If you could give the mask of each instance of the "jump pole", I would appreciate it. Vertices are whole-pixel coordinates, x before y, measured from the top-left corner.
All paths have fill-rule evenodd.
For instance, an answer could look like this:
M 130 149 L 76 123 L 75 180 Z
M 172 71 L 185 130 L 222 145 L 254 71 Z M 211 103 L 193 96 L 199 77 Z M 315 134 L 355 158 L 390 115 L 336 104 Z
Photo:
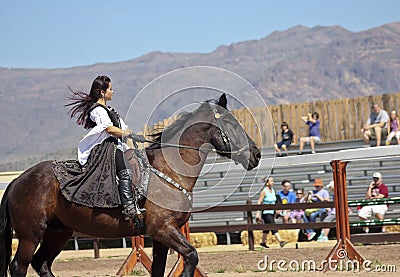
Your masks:
M 144 237 L 142 236 L 139 236 L 135 237 L 131 237 L 132 247 L 132 248 L 131 252 L 118 271 L 116 275 L 118 276 L 122 276 L 130 274 L 138 263 L 140 263 L 145 267 L 147 271 L 151 274 L 151 270 L 152 262 L 151 258 L 148 256 L 144 250 Z
M 336 224 L 336 232 L 337 242 L 324 261 L 337 261 L 347 258 L 351 260 L 357 260 L 361 265 L 365 259 L 361 255 L 354 247 L 350 240 L 350 229 L 348 215 L 348 211 L 346 179 L 346 169 L 347 163 L 340 160 L 333 160 L 331 164 L 333 171 L 335 202 Z M 325 272 L 331 269 L 326 262 L 323 269 L 324 273 Z
M 142 263 L 142 264 L 151 275 L 152 260 L 151 259 L 144 250 L 144 236 L 131 237 L 132 244 L 132 248 L 131 252 L 118 271 L 116 275 L 118 276 L 122 276 L 130 274 L 138 263 Z M 184 258 L 180 254 L 177 261 L 168 275 L 170 277 L 180 276 L 184 269 Z M 181 227 L 181 231 L 188 241 L 190 242 L 190 233 L 188 221 Z M 207 276 L 198 265 L 195 270 L 194 277 L 207 277 Z

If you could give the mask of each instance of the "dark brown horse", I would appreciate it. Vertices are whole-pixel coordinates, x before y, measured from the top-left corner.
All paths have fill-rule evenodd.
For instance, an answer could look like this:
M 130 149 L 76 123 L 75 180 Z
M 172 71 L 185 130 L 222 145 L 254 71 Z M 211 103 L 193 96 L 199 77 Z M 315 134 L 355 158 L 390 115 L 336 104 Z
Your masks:
M 71 236 L 74 230 L 96 237 L 117 238 L 138 235 L 132 222 L 124 220 L 120 208 L 105 209 L 97 208 L 90 208 L 67 201 L 60 192 L 59 184 L 53 172 L 51 161 L 44 161 L 27 170 L 8 186 L 1 203 L 0 218 L 0 277 L 7 276 L 8 268 L 12 276 L 25 276 L 30 263 L 40 276 L 54 276 L 51 270 L 52 263 Z M 163 131 L 157 141 L 162 140 L 169 143 L 178 143 L 193 148 L 177 148 L 156 143 L 146 149 L 150 164 L 182 186 L 188 193 L 192 191 L 211 146 L 219 153 L 242 164 L 245 169 L 250 170 L 257 166 L 261 156 L 259 150 L 237 121 L 226 109 L 226 98 L 223 94 L 215 104 L 204 103 L 195 111 L 183 116 Z M 146 233 L 153 240 L 153 257 L 152 276 L 164 276 L 168 248 L 172 248 L 183 256 L 185 268 L 181 276 L 193 276 L 198 260 L 196 249 L 188 242 L 179 229 L 189 219 L 191 203 L 188 197 L 169 183 L 152 173 L 145 205 L 147 212 L 145 219 Z M 11 252 L 12 229 L 19 240 L 18 249 L 10 264 Z

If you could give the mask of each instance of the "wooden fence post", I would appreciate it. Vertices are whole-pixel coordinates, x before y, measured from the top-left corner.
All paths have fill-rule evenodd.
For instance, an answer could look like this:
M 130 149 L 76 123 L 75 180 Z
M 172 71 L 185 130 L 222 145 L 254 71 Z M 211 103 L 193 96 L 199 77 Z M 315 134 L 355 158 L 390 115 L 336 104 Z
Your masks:
M 254 251 L 254 234 L 252 228 L 248 228 L 252 226 L 253 222 L 252 211 L 247 211 L 247 226 L 248 236 L 249 250 Z M 246 203 L 247 205 L 251 205 L 252 204 L 252 200 L 251 199 L 247 199 Z
M 99 243 L 99 237 L 98 239 L 97 237 L 93 239 L 93 244 L 95 259 L 96 259 L 100 258 Z

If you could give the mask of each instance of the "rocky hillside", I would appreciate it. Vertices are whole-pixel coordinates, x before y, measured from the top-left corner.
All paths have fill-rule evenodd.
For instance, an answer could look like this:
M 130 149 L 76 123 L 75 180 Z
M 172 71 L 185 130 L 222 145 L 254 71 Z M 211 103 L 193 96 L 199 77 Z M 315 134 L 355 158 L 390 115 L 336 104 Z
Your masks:
M 61 69 L 17 69 L 0 67 L 0 114 L 3 124 L 0 140 L 0 170 L 21 169 L 41 158 L 52 158 L 51 153 L 64 153 L 56 157 L 73 157 L 72 151 L 85 131 L 68 118 L 67 109 L 63 107 L 68 91 L 67 86 L 77 89 L 88 90 L 92 79 L 99 74 L 105 74 L 111 76 L 118 95 L 112 103 L 121 113 L 127 112 L 131 98 L 150 81 L 159 76 L 174 69 L 196 65 L 208 65 L 224 68 L 239 74 L 253 84 L 263 96 L 267 103 L 273 104 L 310 101 L 314 100 L 396 92 L 400 90 L 400 23 L 394 23 L 364 31 L 353 33 L 338 26 L 326 27 L 317 26 L 312 28 L 297 26 L 282 32 L 275 32 L 262 39 L 234 43 L 228 46 L 221 46 L 214 51 L 206 54 L 192 53 L 171 53 L 153 52 L 130 61 Z M 14 164 L 22 159 L 26 160 L 23 166 Z M 179 108 L 179 100 L 172 104 Z

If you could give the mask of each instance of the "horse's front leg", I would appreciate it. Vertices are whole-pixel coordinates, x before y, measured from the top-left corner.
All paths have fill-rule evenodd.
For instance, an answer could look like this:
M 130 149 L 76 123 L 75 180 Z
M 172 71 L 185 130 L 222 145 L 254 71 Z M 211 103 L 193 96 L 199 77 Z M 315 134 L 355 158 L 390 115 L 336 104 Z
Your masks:
M 188 241 L 177 226 L 173 226 L 172 224 L 165 224 L 163 227 L 159 228 L 152 238 L 156 240 L 166 246 L 171 248 L 176 251 L 183 256 L 184 260 L 184 269 L 181 275 L 183 277 L 190 277 L 194 276 L 195 269 L 198 263 L 198 255 L 196 249 Z
M 168 251 L 169 248 L 163 244 L 154 239 L 152 240 L 153 244 L 153 257 L 152 268 L 151 272 L 153 277 L 164 276 Z

